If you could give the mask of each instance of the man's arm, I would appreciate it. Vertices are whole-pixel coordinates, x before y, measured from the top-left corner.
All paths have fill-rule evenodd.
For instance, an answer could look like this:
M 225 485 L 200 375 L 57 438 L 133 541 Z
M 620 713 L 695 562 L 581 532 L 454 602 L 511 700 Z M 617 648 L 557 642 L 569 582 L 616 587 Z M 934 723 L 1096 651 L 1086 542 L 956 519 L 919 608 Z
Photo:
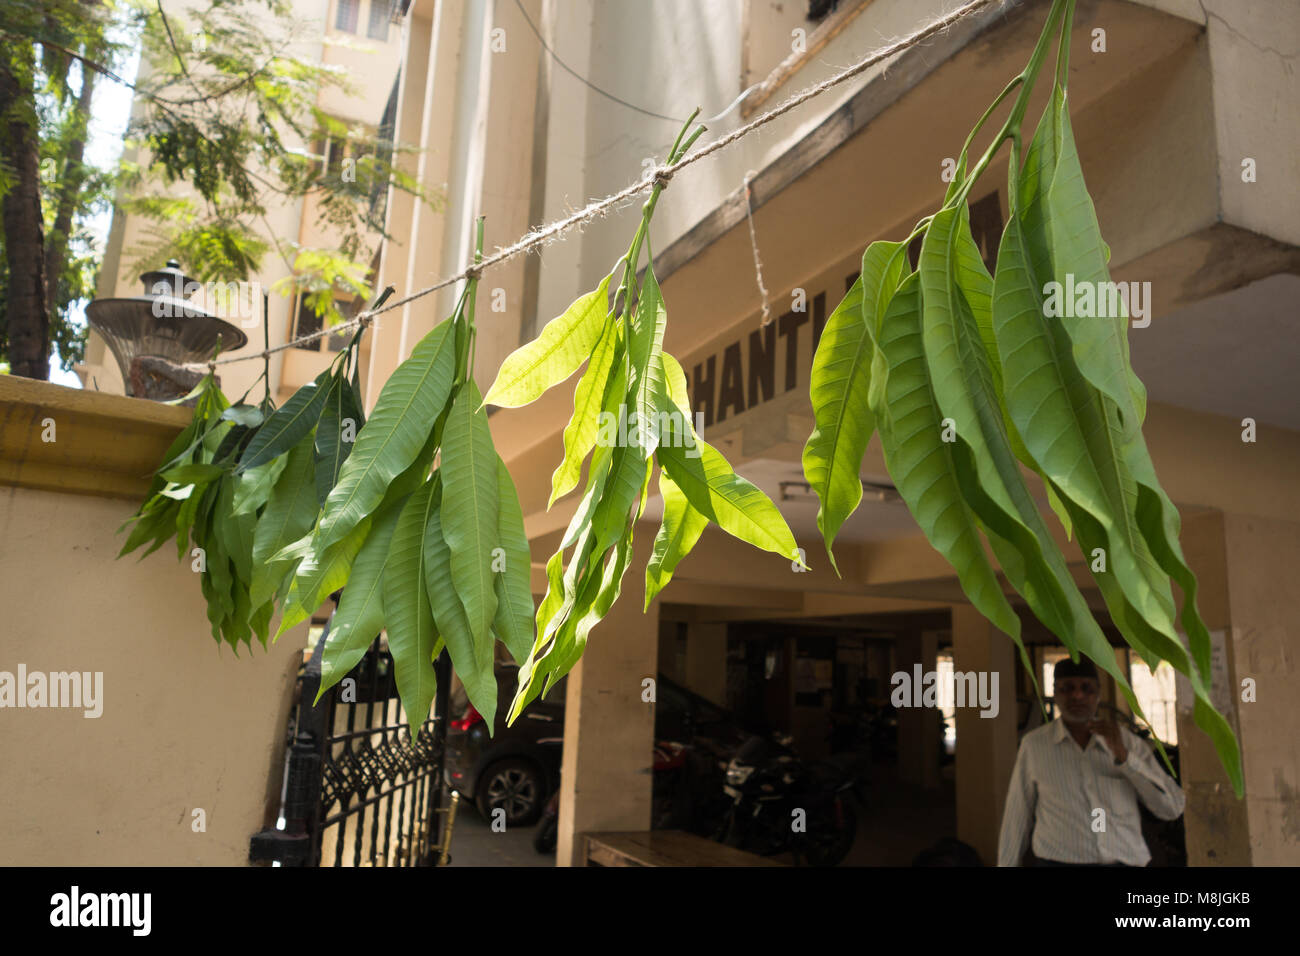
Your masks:
M 1003 813 L 998 852 L 998 866 L 1020 866 L 1032 831 L 1036 801 L 1035 785 L 1031 778 L 1026 745 L 1022 740 L 1013 770 Z
M 1164 820 L 1173 820 L 1182 814 L 1185 806 L 1185 794 L 1177 783 L 1158 764 L 1152 749 L 1143 741 L 1125 728 L 1120 728 L 1128 754 L 1126 760 L 1117 767 L 1134 787 L 1143 804 L 1158 818 Z

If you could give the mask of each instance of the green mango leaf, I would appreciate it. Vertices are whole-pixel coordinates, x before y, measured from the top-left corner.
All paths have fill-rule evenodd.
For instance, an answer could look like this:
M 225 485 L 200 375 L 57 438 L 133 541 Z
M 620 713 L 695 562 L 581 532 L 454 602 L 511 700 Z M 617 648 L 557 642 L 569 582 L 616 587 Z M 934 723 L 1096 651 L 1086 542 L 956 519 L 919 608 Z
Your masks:
M 155 506 L 132 519 L 135 523 L 118 556 L 120 557 L 132 552 L 147 542 L 153 540 L 155 545 L 141 556 L 141 560 L 162 544 L 175 526 L 177 512 L 180 506 L 169 499 L 161 499 L 162 503 Z
M 258 607 L 276 594 L 294 562 L 277 557 L 277 553 L 310 532 L 317 516 L 317 504 L 313 481 L 314 463 L 311 443 L 304 441 L 291 448 L 285 458 L 285 466 L 274 486 L 255 529 L 252 552 L 253 573 L 250 588 L 250 600 Z
M 354 559 L 359 552 L 370 529 L 372 521 L 371 516 L 366 516 L 341 540 L 327 547 L 322 546 L 318 536 L 313 536 L 310 549 L 298 564 L 286 598 L 281 621 L 275 639 L 300 622 L 308 619 L 332 593 L 346 584 Z
M 448 415 L 443 436 L 441 531 L 450 550 L 450 573 L 465 612 L 476 655 L 491 658 L 493 643 L 491 628 L 497 604 L 492 566 L 498 545 L 499 497 L 498 457 L 493 446 L 485 409 L 472 379 L 461 386 Z M 449 632 L 442 632 L 455 665 L 458 646 Z
M 274 602 L 269 601 L 259 607 L 254 608 L 248 615 L 248 627 L 256 635 L 264 650 L 268 648 L 269 632 L 269 625 L 275 609 Z
M 205 459 L 224 468 L 231 462 L 237 459 L 245 447 L 255 436 L 257 431 L 241 424 L 227 425 L 220 423 L 222 428 L 222 437 L 211 456 L 205 456 Z M 216 434 L 215 430 L 208 435 Z
M 827 321 L 813 361 L 810 394 L 816 425 L 804 448 L 802 459 L 805 476 L 819 499 L 818 522 L 832 566 L 839 573 L 833 554 L 833 541 L 846 519 L 855 512 L 863 496 L 859 470 L 876 423 L 868 399 L 874 350 L 874 329 L 900 282 L 905 262 L 903 243 L 874 242 L 864 252 L 861 274 Z
M 621 324 L 608 321 L 574 393 L 574 412 L 564 431 L 565 457 L 552 475 L 552 491 L 548 504 L 548 509 L 559 499 L 574 489 L 580 480 L 583 462 L 595 444 L 599 428 L 599 415 L 602 410 L 606 386 L 614 364 L 620 361 L 619 337 Z
M 550 388 L 570 377 L 591 355 L 606 324 L 605 320 L 609 311 L 608 290 L 612 273 L 604 278 L 597 288 L 574 301 L 564 313 L 548 322 L 536 339 L 511 353 L 502 364 L 496 379 L 483 401 L 484 405 L 491 404 L 503 407 L 520 407 L 534 401 Z
M 1074 362 L 1070 340 L 1057 320 L 1043 317 L 1040 275 L 1045 263 L 1034 264 L 1018 217 L 1010 218 L 1000 247 L 995 292 L 994 320 L 998 348 L 1008 377 L 1007 408 L 1031 455 L 1066 501 L 1089 514 L 1099 527 L 1100 541 L 1090 534 L 1088 543 L 1106 549 L 1110 574 L 1139 613 L 1167 638 L 1162 652 L 1182 653 L 1174 639 L 1171 598 L 1160 594 L 1168 585 L 1146 548 L 1124 490 L 1129 483 L 1122 458 L 1123 434 L 1116 417 L 1106 415 L 1102 395 L 1085 379 Z
M 655 596 L 667 585 L 681 560 L 691 551 L 708 524 L 708 519 L 693 507 L 667 473 L 661 470 L 659 477 L 659 491 L 664 504 L 661 525 L 654 541 L 653 552 L 646 569 L 645 609 L 647 610 Z
M 388 560 L 394 531 L 407 499 L 403 498 L 393 502 L 376 513 L 371 529 L 356 557 L 336 611 L 331 619 L 327 642 L 323 654 L 320 687 L 315 702 L 329 689 L 356 667 L 384 626 L 383 572 Z
M 664 333 L 666 328 L 666 309 L 652 266 L 648 263 L 633 316 L 629 350 L 633 376 L 629 384 L 629 400 L 621 411 L 629 420 L 629 442 L 635 437 L 641 449 L 643 461 L 653 453 L 659 442 L 659 426 L 660 396 L 666 392 L 661 360 Z
M 417 739 L 421 725 L 428 717 L 436 691 L 436 677 L 433 664 L 434 649 L 439 638 L 425 585 L 425 544 L 429 520 L 436 518 L 435 477 L 415 491 L 405 503 L 393 531 L 387 560 L 382 573 L 383 608 L 390 652 L 393 658 L 397 688 L 410 725 L 412 744 Z
M 273 488 L 287 465 L 287 457 L 283 455 L 234 476 L 235 487 L 232 502 L 232 515 L 255 514 L 266 504 Z
M 1173 607 L 1166 574 L 1174 576 L 1184 594 L 1183 621 L 1194 654 L 1201 649 L 1208 662 L 1209 636 L 1195 606 L 1196 581 L 1178 550 L 1178 512 L 1160 489 L 1139 429 L 1125 430 L 1116 407 L 1087 380 L 1075 363 L 1073 344 L 1061 320 L 1045 318 L 1041 294 L 1045 279 L 1053 274 L 1052 235 L 1044 218 L 1048 213 L 1043 187 L 1050 184 L 1061 116 L 1059 89 L 1056 114 L 1045 115 L 1029 151 L 1018 193 L 1024 216 L 1013 216 L 1004 234 L 995 289 L 995 321 L 1000 349 L 1012 389 L 1007 396 L 1010 408 L 1020 413 L 1019 430 L 1031 433 L 1026 442 L 1052 479 L 1048 491 L 1057 489 L 1074 519 L 1085 555 L 1101 548 L 1108 557 L 1108 571 L 1093 573 L 1114 620 L 1129 643 L 1152 666 L 1162 658 L 1191 679 L 1205 723 L 1198 722 L 1212 739 L 1235 787 L 1240 779 L 1238 746 L 1225 720 L 1212 710 L 1204 669 L 1190 660 L 1173 627 Z
M 536 635 L 533 646 L 526 659 L 521 665 L 517 680 L 516 692 L 507 717 L 507 726 L 512 725 L 527 705 L 536 695 L 534 688 L 540 690 L 545 668 L 541 666 L 545 650 L 553 640 L 553 636 L 545 631 L 546 624 L 555 619 L 563 601 L 564 549 L 560 548 L 547 560 L 546 571 L 548 589 L 536 612 Z
M 982 333 L 955 273 L 961 266 L 958 233 L 970 231 L 964 207 L 942 211 L 934 217 L 922 246 L 919 269 L 922 294 L 923 342 L 932 385 L 940 410 L 954 423 L 957 438 L 954 461 L 963 476 L 958 487 L 989 533 L 990 542 L 1006 576 L 1041 621 L 1073 652 L 1080 649 L 1111 674 L 1127 697 L 1133 697 L 1125 675 L 1116 666 L 1113 653 L 1080 592 L 1024 481 L 1008 437 L 1003 409 Z
M 178 555 L 178 561 L 184 561 L 189 551 L 190 534 L 205 495 L 209 494 L 212 486 L 204 485 L 201 491 L 195 486 L 188 486 L 190 493 L 175 511 L 175 532 Z
M 207 526 L 201 545 L 205 549 L 207 570 L 214 591 L 217 597 L 220 612 L 217 621 L 218 631 L 224 630 L 224 621 L 234 613 L 235 607 L 232 593 L 235 582 L 224 537 L 225 517 L 229 512 L 233 491 L 231 483 L 227 481 L 220 484 L 211 513 L 207 517 Z
M 590 633 L 608 612 L 621 593 L 621 583 L 629 566 L 633 550 L 633 534 L 630 526 L 627 533 L 606 556 L 603 566 L 593 565 L 588 581 L 581 589 L 574 613 L 566 624 L 573 632 L 571 639 L 558 641 L 558 645 L 566 649 L 565 653 L 558 655 L 549 670 L 547 688 L 552 686 L 571 671 L 584 652 Z
M 934 395 L 922 340 L 920 278 L 914 272 L 905 279 L 886 310 L 880 328 L 879 346 L 889 366 L 884 398 L 889 412 L 878 421 L 886 464 L 898 490 L 930 544 L 954 567 L 964 593 L 984 616 L 1002 631 L 1018 640 L 1021 622 L 1008 602 L 982 546 L 977 520 L 961 494 L 953 458 L 956 443 L 943 441 L 943 416 Z
M 469 701 L 484 718 L 491 736 L 494 732 L 497 698 L 497 685 L 494 668 L 494 642 L 490 634 L 484 640 L 475 634 L 455 576 L 455 548 L 446 537 L 446 522 L 454 508 L 444 488 L 438 488 L 424 532 L 421 572 L 426 596 L 439 634 L 445 643 L 455 672 L 465 688 Z
M 142 514 L 151 499 L 164 488 L 167 483 L 162 476 L 163 471 L 189 460 L 188 456 L 198 444 L 202 421 L 196 411 L 195 416 L 169 446 L 162 459 L 164 464 L 156 471 L 149 490 L 136 514 Z
M 696 434 L 693 448 L 661 446 L 657 453 L 659 463 L 697 511 L 731 535 L 756 547 L 796 561 L 802 560 L 796 541 L 780 512 L 765 494 L 733 470 L 724 457 Z
M 600 498 L 592 512 L 591 523 L 593 536 L 591 555 L 596 560 L 600 560 L 608 549 L 625 535 L 629 513 L 636 505 L 649 462 L 642 446 L 630 443 L 613 448 L 610 470 Z
M 365 422 L 364 408 L 365 404 L 361 389 L 359 377 L 359 361 L 353 366 L 350 382 L 350 396 L 348 403 L 351 409 L 355 414 L 355 426 L 358 433 Z
M 223 522 L 226 546 L 236 571 L 241 588 L 246 592 L 248 583 L 251 577 L 251 555 L 255 526 L 257 519 L 256 514 L 251 512 L 236 513 L 232 511 L 228 518 Z
M 661 414 L 670 414 L 686 424 L 687 431 L 682 442 L 661 443 L 657 455 L 660 466 L 696 511 L 728 533 L 757 547 L 788 557 L 806 567 L 792 533 L 781 514 L 763 492 L 735 472 L 723 456 L 695 433 L 690 417 L 685 375 L 678 361 L 670 354 L 662 353 L 666 394 L 660 394 Z
M 178 485 L 203 484 L 214 481 L 225 474 L 225 469 L 213 464 L 193 463 L 176 466 L 163 473 L 163 478 Z
M 531 590 L 531 557 L 528 539 L 525 532 L 522 511 L 515 486 L 505 463 L 497 457 L 498 488 L 498 518 L 497 537 L 502 565 L 493 564 L 493 582 L 497 603 L 492 629 L 505 645 L 517 663 L 522 664 L 527 658 L 535 639 L 533 617 L 535 610 Z
M 397 367 L 385 383 L 369 421 L 358 433 L 355 445 L 340 470 L 338 480 L 325 503 L 319 522 L 320 541 L 326 547 L 344 537 L 362 518 L 372 513 L 383 498 L 390 483 L 413 464 L 429 442 L 431 427 L 448 401 L 456 366 L 452 323 L 444 320 L 419 342 L 408 359 Z
M 323 507 L 331 491 L 337 482 L 341 468 L 351 450 L 351 445 L 343 441 L 343 421 L 346 416 L 345 405 L 350 403 L 351 385 L 342 379 L 333 379 L 330 385 L 315 432 L 314 444 L 316 460 L 315 482 L 318 502 Z
M 1086 187 L 1069 120 L 1068 97 L 1062 91 L 1053 98 L 1056 167 L 1044 201 L 1056 281 L 1061 282 L 1063 298 L 1068 287 L 1079 288 L 1089 284 L 1097 293 L 1110 286 L 1106 248 L 1102 241 L 1093 204 Z M 1075 360 L 1084 377 L 1117 406 L 1126 438 L 1138 430 L 1145 415 L 1146 391 L 1131 369 L 1127 336 L 1128 316 L 1121 304 L 1114 315 L 1072 316 L 1073 309 L 1066 310 L 1059 320 L 1072 341 Z
M 333 381 L 328 371 L 318 376 L 316 380 L 299 388 L 282 407 L 274 412 L 270 418 L 258 431 L 241 456 L 237 471 L 245 471 L 283 454 L 305 437 L 316 425 Z
M 604 559 L 604 567 L 600 574 L 593 573 L 599 564 L 593 560 L 586 570 L 589 579 L 596 584 L 594 594 L 589 584 L 580 588 L 571 619 L 576 621 L 571 653 L 558 661 L 548 678 L 548 687 L 569 671 L 577 662 L 585 646 L 589 633 L 608 612 L 620 594 L 622 581 L 631 559 L 635 526 L 644 511 L 653 462 L 648 459 L 641 464 L 641 477 L 637 484 L 640 490 L 639 505 L 626 517 L 622 534 Z

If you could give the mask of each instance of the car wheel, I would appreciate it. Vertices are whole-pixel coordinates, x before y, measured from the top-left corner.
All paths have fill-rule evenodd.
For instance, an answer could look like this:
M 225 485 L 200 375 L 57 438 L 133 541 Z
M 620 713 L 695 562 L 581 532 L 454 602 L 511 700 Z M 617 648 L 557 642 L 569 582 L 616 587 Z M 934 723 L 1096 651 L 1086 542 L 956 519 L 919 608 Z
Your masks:
M 544 781 L 536 765 L 524 759 L 512 758 L 499 761 L 489 766 L 482 775 L 477 788 L 476 805 L 485 818 L 491 823 L 495 809 L 504 809 L 506 827 L 527 826 L 535 823 L 541 811 L 544 799 Z

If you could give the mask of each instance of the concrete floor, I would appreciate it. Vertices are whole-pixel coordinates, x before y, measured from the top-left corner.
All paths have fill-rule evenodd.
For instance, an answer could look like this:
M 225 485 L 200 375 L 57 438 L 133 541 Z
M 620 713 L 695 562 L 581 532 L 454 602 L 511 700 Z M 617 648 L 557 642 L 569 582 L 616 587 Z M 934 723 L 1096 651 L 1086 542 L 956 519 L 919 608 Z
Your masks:
M 866 809 L 858 805 L 858 831 L 854 846 L 841 866 L 910 866 L 915 855 L 941 838 L 956 836 L 954 764 L 943 768 L 940 788 L 928 791 L 898 782 L 895 767 L 875 765 Z
M 450 866 L 499 867 L 541 867 L 554 866 L 555 854 L 537 854 L 532 844 L 536 826 L 512 829 L 495 833 L 472 804 L 463 801 L 458 811 L 452 838 Z
M 933 791 L 925 791 L 897 782 L 896 768 L 882 765 L 875 766 L 867 808 L 857 806 L 858 831 L 854 846 L 841 866 L 910 866 L 915 855 L 944 836 L 956 836 L 955 791 L 951 764 L 944 769 L 941 787 Z M 472 805 L 463 803 L 458 814 L 451 848 L 452 866 L 546 867 L 554 865 L 554 854 L 537 854 L 532 845 L 535 826 L 495 833 Z

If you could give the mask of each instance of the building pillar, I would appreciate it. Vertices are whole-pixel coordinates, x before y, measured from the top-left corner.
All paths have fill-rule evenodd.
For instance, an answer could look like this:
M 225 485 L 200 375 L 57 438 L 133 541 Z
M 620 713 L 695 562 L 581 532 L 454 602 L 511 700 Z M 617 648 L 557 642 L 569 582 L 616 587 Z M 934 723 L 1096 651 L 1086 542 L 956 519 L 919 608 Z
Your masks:
M 939 763 L 941 740 L 941 715 L 937 707 L 912 707 L 909 700 L 909 706 L 898 708 L 898 759 L 899 777 L 902 782 L 933 790 L 939 786 Z M 914 665 L 920 663 L 922 675 L 937 671 L 938 632 L 910 631 L 898 637 L 896 663 L 898 672 L 907 674 L 910 683 L 906 685 L 910 690 L 914 681 Z M 891 682 L 886 691 L 892 694 L 895 686 Z
M 1300 602 L 1300 585 L 1294 573 L 1300 562 L 1300 523 L 1238 515 L 1224 516 L 1231 624 L 1224 692 L 1215 701 L 1235 709 L 1244 753 L 1245 803 L 1251 866 L 1300 866 L 1300 828 L 1297 824 L 1297 807 L 1300 803 L 1300 712 L 1295 705 L 1294 688 L 1300 676 L 1300 634 L 1296 618 Z
M 1198 605 L 1213 639 L 1211 698 L 1237 733 L 1243 755 L 1245 798 L 1238 801 L 1208 737 L 1194 724 L 1189 682 L 1179 678 L 1177 711 L 1181 783 L 1188 797 L 1184 819 L 1189 866 L 1300 865 L 1300 838 L 1293 817 L 1300 786 L 1300 721 L 1291 690 L 1300 674 L 1295 608 L 1300 607 L 1300 586 L 1293 573 L 1300 556 L 1300 523 L 1236 514 L 1211 513 L 1194 515 L 1184 522 L 1182 542 L 1187 559 L 1198 578 Z
M 1188 866 L 1249 866 L 1251 861 L 1247 803 L 1236 798 L 1210 739 L 1195 725 L 1192 715 L 1193 699 L 1188 681 L 1180 675 L 1177 684 L 1177 720 L 1180 782 L 1186 796 L 1184 822 Z M 1188 562 L 1198 579 L 1197 606 L 1214 642 L 1224 649 L 1234 623 L 1229 614 L 1229 577 L 1223 513 L 1215 512 L 1189 516 L 1183 521 L 1181 544 Z M 1240 739 L 1239 721 L 1235 706 L 1228 695 L 1226 717 Z M 1211 693 L 1218 702 L 1224 698 L 1227 681 L 1221 678 Z M 1232 673 L 1232 654 L 1218 653 L 1217 660 Z M 1245 756 L 1245 764 L 1249 773 L 1250 755 Z M 1181 595 L 1175 593 L 1176 603 L 1181 604 Z
M 592 632 L 581 660 L 568 675 L 558 826 L 557 866 L 583 865 L 581 834 L 590 831 L 648 831 L 651 819 L 654 730 L 654 704 L 645 700 L 644 680 L 656 677 L 659 627 L 659 599 L 644 613 L 644 576 L 638 574 L 649 558 L 654 528 L 638 527 L 633 555 L 620 598 Z
M 430 191 L 443 190 L 450 179 L 451 153 L 446 147 L 454 131 L 464 12 L 464 0 L 439 0 L 429 20 L 414 15 L 410 21 L 406 58 L 401 76 L 395 141 L 419 146 L 419 153 L 398 155 L 394 163 Z M 391 189 L 385 229 L 393 238 L 382 245 L 378 287 L 392 284 L 400 297 L 423 287 L 439 276 L 445 225 L 441 215 L 402 190 Z M 446 315 L 439 312 L 437 296 L 427 296 L 379 317 L 370 330 L 371 349 L 366 381 L 366 405 L 371 408 L 392 371 L 409 356 L 416 343 Z
M 692 691 L 722 707 L 726 706 L 727 674 L 727 624 L 723 622 L 707 622 L 703 623 L 692 623 L 688 626 L 686 652 L 686 685 Z
M 970 605 L 959 605 L 952 608 L 952 635 L 955 672 L 987 672 L 990 688 L 993 674 L 998 676 L 997 717 L 982 717 L 979 706 L 956 707 L 956 811 L 958 839 L 974 847 L 986 865 L 996 865 L 999 833 L 1006 796 L 1018 748 L 1016 688 L 1016 669 L 1021 666 L 1013 642 Z

